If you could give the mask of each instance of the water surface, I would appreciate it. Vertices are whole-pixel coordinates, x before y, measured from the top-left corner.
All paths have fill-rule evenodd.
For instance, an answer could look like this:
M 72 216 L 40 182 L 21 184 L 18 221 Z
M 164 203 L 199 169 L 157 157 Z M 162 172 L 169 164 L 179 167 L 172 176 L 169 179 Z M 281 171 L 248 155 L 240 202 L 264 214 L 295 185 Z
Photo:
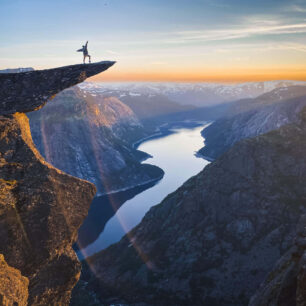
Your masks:
M 158 204 L 170 193 L 174 191 L 184 183 L 188 179 L 202 170 L 209 162 L 194 155 L 203 145 L 203 139 L 200 132 L 207 125 L 194 128 L 181 128 L 173 129 L 174 133 L 166 136 L 148 140 L 139 145 L 138 149 L 154 156 L 144 162 L 146 163 L 156 165 L 164 170 L 165 174 L 162 180 L 153 186 L 139 193 L 135 192 L 131 194 L 131 191 L 127 191 L 128 193 L 125 198 L 125 192 L 121 192 L 121 201 L 119 206 L 115 198 L 108 197 L 109 205 L 115 208 L 113 211 L 113 216 L 103 225 L 102 232 L 95 241 L 81 250 L 82 254 L 77 254 L 81 257 L 87 257 L 99 251 L 120 240 L 125 234 L 139 223 L 147 211 L 154 205 Z

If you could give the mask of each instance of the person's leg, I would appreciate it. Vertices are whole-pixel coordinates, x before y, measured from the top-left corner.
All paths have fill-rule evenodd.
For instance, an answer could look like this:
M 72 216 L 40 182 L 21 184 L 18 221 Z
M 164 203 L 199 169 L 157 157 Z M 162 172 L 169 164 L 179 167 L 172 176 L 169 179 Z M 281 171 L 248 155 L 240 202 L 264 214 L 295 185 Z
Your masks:
M 84 55 L 83 58 L 83 64 L 85 64 L 86 55 Z
M 89 63 L 91 63 L 91 57 L 92 56 L 88 55 L 89 59 Z

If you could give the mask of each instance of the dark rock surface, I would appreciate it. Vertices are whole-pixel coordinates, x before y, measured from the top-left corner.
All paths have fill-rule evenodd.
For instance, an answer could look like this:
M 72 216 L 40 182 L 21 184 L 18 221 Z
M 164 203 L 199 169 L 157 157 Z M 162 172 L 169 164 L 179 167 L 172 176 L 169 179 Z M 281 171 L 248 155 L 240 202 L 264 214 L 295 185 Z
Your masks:
M 91 183 L 71 176 L 55 168 L 46 162 L 37 150 L 32 140 L 28 118 L 24 113 L 17 112 L 11 115 L 0 115 L 0 254 L 3 254 L 8 265 L 13 268 L 18 269 L 29 281 L 28 290 L 29 294 L 28 305 L 68 305 L 72 289 L 79 278 L 81 267 L 72 247 L 77 238 L 77 231 L 87 214 L 91 202 L 96 192 L 95 186 Z M 112 64 L 98 63 L 99 64 L 69 66 L 56 69 L 17 74 L 11 74 L 1 75 L 1 86 L 9 86 L 1 92 L 0 105 L 1 113 L 6 114 L 21 111 L 33 110 L 40 107 L 46 102 L 49 95 L 54 94 L 66 87 L 81 81 L 86 77 L 104 70 Z M 2 299 L 11 299 L 5 294 Z
M 15 303 L 20 306 L 27 305 L 28 293 L 28 286 L 29 282 L 27 278 L 22 276 L 19 270 L 13 268 L 8 265 L 5 260 L 3 255 L 0 253 L 0 305 L 4 306 L 9 305 L 17 305 Z
M 256 136 L 278 128 L 288 123 L 297 122 L 298 118 L 298 114 L 306 104 L 306 86 L 291 86 L 293 87 L 280 88 L 253 99 L 242 100 L 234 103 L 228 108 L 226 116 L 217 120 L 202 133 L 205 139 L 205 147 L 200 150 L 199 153 L 214 160 L 219 157 L 237 142 L 243 139 Z
M 283 255 L 293 246 L 297 222 L 306 210 L 306 110 L 303 109 L 298 123 L 286 125 L 275 131 L 250 139 L 242 140 L 220 158 L 205 168 L 202 172 L 190 179 L 176 191 L 165 198 L 162 203 L 150 209 L 140 224 L 117 243 L 86 260 L 93 273 L 84 274 L 84 280 L 87 288 L 97 293 L 102 301 L 114 301 L 114 297 L 132 304 L 144 302 L 149 305 L 245 305 L 277 261 Z
M 76 241 L 78 230 L 86 216 L 91 202 L 96 190 L 93 184 L 70 176 L 56 169 L 44 161 L 32 143 L 28 120 L 25 114 L 16 114 L 9 117 L 0 117 L 0 146 L 1 150 L 0 155 L 1 198 L 0 229 L 1 242 L 0 247 L 0 253 L 4 255 L 9 265 L 20 270 L 22 274 L 30 280 L 29 289 L 29 305 L 51 305 L 60 304 L 64 305 L 69 303 L 70 293 L 78 279 L 80 271 L 80 265 L 72 248 L 72 244 Z
M 292 247 L 278 262 L 274 268 L 269 274 L 264 282 L 254 296 L 250 300 L 249 306 L 267 306 L 274 305 L 285 306 L 289 305 L 302 306 L 306 306 L 306 215 L 303 215 L 300 220 L 297 229 L 297 234 L 294 245 Z
M 19 73 L 0 74 L 0 115 L 4 115 L 13 114 L 17 112 L 27 112 L 39 109 L 50 99 L 56 94 L 64 89 L 72 86 L 84 81 L 86 79 L 106 70 L 116 62 L 110 62 L 106 61 L 89 64 L 82 64 L 74 65 L 51 69 L 41 70 Z

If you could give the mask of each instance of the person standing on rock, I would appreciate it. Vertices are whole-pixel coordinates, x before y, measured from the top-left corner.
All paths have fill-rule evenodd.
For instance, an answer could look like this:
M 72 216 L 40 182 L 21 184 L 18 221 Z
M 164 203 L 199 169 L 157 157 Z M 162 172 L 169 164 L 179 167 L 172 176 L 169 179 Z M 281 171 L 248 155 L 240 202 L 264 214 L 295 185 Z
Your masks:
M 77 52 L 83 52 L 83 63 L 85 64 L 86 57 L 90 58 L 89 59 L 89 63 L 91 63 L 91 57 L 88 53 L 87 44 L 88 46 L 88 40 L 85 45 L 83 45 L 81 49 L 77 50 Z

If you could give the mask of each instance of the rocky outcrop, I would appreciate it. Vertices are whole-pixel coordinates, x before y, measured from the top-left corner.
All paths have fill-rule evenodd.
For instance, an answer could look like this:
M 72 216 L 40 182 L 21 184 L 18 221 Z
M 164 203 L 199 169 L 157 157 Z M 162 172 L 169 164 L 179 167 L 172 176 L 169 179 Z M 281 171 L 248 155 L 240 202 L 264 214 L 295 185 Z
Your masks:
M 302 108 L 306 106 L 306 86 L 291 86 L 293 87 L 280 88 L 256 98 L 239 101 L 234 103 L 228 108 L 226 116 L 217 120 L 201 133 L 205 139 L 205 147 L 199 151 L 201 154 L 212 159 L 216 159 L 229 149 L 237 142 L 245 138 L 257 136 L 278 128 L 288 123 L 297 122 L 298 118 L 298 114 Z
M 28 294 L 28 284 L 29 282 L 27 278 L 22 276 L 19 270 L 13 268 L 7 265 L 3 255 L 0 254 L 0 305 L 4 306 L 17 305 L 23 306 L 27 304 Z
M 65 86 L 69 86 L 83 80 L 85 77 L 106 69 L 111 64 L 99 63 L 101 64 L 71 66 L 42 71 L 37 71 L 15 75 L 8 74 L 1 76 L 1 87 L 5 84 L 10 87 L 1 92 L 0 109 L 0 119 L 0 254 L 3 254 L 8 265 L 13 268 L 18 269 L 29 281 L 28 290 L 29 294 L 28 305 L 68 305 L 72 289 L 78 280 L 80 273 L 80 264 L 72 248 L 72 244 L 76 241 L 78 230 L 86 216 L 91 202 L 96 192 L 95 186 L 88 182 L 68 175 L 48 164 L 42 157 L 33 144 L 28 119 L 26 115 L 22 113 L 7 114 L 17 110 L 22 111 L 33 110 L 43 105 L 49 96 L 61 90 Z M 5 293 L 4 298 L 11 299 Z
M 238 143 L 220 158 L 206 167 L 202 172 L 190 179 L 176 191 L 165 198 L 161 204 L 151 208 L 140 224 L 118 242 L 107 249 L 87 259 L 93 273 L 86 280 L 88 289 L 93 287 L 103 301 L 114 301 L 114 297 L 129 303 L 144 303 L 152 305 L 245 305 L 277 261 L 283 255 L 292 247 L 296 231 L 296 224 L 301 216 L 306 210 L 306 140 L 306 109 L 300 115 L 299 123 L 284 126 L 277 130 L 251 139 L 245 139 Z
M 302 306 L 306 306 L 306 214 L 301 219 L 297 228 L 297 236 L 293 247 L 281 258 L 260 288 L 250 300 L 249 306 L 268 306 L 275 305 L 284 306 L 289 305 Z
M 129 188 L 159 179 L 163 176 L 163 172 L 160 168 L 150 165 L 142 165 L 139 161 L 138 152 L 130 144 L 136 140 L 148 136 L 142 124 L 131 109 L 117 98 L 98 96 L 87 93 L 76 87 L 61 92 L 53 101 L 40 110 L 29 114 L 32 136 L 39 150 L 48 162 L 60 169 L 72 175 L 88 180 L 96 185 L 99 194 Z
M 33 71 L 21 73 L 0 74 L 0 115 L 4 115 L 13 114 L 17 112 L 23 112 L 23 113 L 36 110 L 44 106 L 47 101 L 53 97 L 59 92 L 67 88 L 82 82 L 86 79 L 108 69 L 110 67 L 116 62 L 105 62 L 74 65 L 51 69 Z

